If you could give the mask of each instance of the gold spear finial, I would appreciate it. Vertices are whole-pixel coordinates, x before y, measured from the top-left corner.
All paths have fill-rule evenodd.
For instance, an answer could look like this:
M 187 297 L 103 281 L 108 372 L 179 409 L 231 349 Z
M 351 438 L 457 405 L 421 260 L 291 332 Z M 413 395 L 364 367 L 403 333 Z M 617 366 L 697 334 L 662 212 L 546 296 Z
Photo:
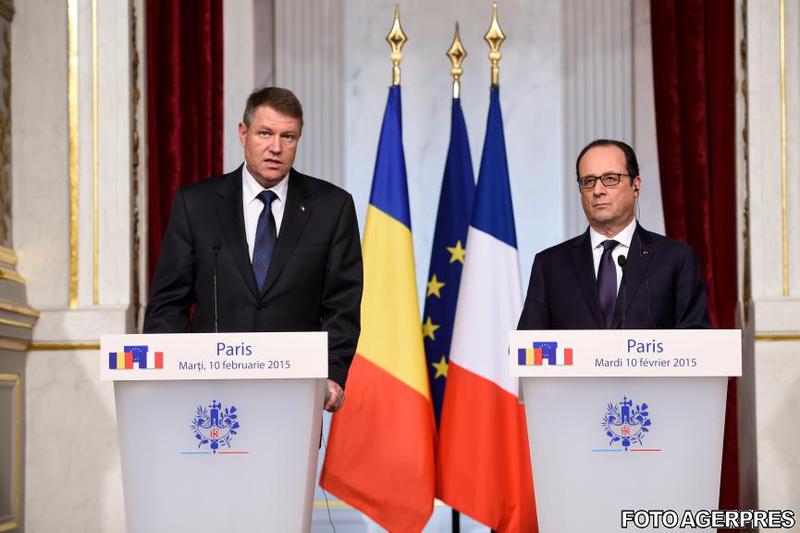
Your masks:
M 490 45 L 490 52 L 488 56 L 492 64 L 491 69 L 491 85 L 495 86 L 499 85 L 499 62 L 501 58 L 500 47 L 505 39 L 505 35 L 502 31 L 498 23 L 497 16 L 497 3 L 494 2 L 492 10 L 492 22 L 484 37 L 485 41 Z
M 399 12 L 399 6 L 396 5 L 393 25 L 389 33 L 386 37 L 386 41 L 388 42 L 392 49 L 390 57 L 393 64 L 393 85 L 400 85 L 400 64 L 403 58 L 402 49 L 407 40 L 407 36 L 404 32 L 400 23 Z
M 463 72 L 462 65 L 463 62 L 468 55 L 461 41 L 458 22 L 455 23 L 455 33 L 453 42 L 446 55 L 452 63 L 451 74 L 453 78 L 453 98 L 460 98 L 460 78 Z

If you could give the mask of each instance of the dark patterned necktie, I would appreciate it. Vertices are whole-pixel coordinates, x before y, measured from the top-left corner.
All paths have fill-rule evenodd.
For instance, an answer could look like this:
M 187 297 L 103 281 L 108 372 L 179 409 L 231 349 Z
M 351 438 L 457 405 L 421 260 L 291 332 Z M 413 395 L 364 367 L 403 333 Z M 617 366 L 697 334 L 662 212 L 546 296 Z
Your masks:
M 617 296 L 617 280 L 616 269 L 612 255 L 612 251 L 619 243 L 614 240 L 607 240 L 602 242 L 604 248 L 599 265 L 597 283 L 598 281 L 598 295 L 601 308 L 605 317 L 606 324 L 606 328 L 610 327 L 613 318 Z
M 276 193 L 270 190 L 265 190 L 258 194 L 258 198 L 264 205 L 258 220 L 254 245 L 252 263 L 252 267 L 259 290 L 262 291 L 266 281 L 277 236 L 276 227 L 276 223 L 271 208 L 271 204 L 277 197 Z

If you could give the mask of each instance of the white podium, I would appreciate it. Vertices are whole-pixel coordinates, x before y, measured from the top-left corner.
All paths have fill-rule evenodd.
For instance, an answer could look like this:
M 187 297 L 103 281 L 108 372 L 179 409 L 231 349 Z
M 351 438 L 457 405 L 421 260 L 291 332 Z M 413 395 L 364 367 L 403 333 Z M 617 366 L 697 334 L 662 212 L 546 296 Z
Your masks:
M 622 510 L 674 510 L 679 517 L 687 511 L 718 509 L 722 449 L 728 376 L 741 376 L 741 332 L 737 330 L 553 330 L 549 331 L 515 331 L 510 334 L 510 373 L 521 378 L 521 392 L 525 405 L 540 533 L 622 532 Z M 627 530 L 652 531 L 656 529 L 639 529 L 629 522 Z M 693 528 L 673 528 L 688 532 Z
M 325 388 L 328 366 L 326 332 L 310 333 L 240 333 L 101 336 L 101 378 L 114 383 L 128 533 L 187 532 L 199 533 L 240 532 L 309 531 Z

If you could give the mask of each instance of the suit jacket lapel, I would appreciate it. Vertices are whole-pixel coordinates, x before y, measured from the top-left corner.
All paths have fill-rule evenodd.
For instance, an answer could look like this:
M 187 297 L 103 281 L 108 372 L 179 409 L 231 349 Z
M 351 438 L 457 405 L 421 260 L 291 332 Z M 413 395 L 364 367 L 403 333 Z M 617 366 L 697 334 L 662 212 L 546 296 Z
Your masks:
M 576 274 L 587 305 L 599 329 L 605 329 L 605 322 L 599 301 L 597 290 L 597 282 L 595 274 L 590 240 L 588 229 L 583 235 L 575 239 L 571 251 L 571 262 Z
M 652 239 L 649 232 L 643 228 L 638 223 L 630 246 L 624 276 L 626 287 L 625 305 L 627 310 L 632 304 L 636 291 L 643 280 L 654 254 L 651 245 Z M 614 319 L 611 326 L 613 328 L 620 328 L 622 320 L 622 290 L 619 290 L 615 310 Z
M 239 271 L 248 287 L 254 295 L 258 295 L 257 287 L 251 265 L 245 233 L 243 208 L 242 203 L 242 175 L 241 166 L 237 170 L 227 175 L 217 191 L 218 196 L 215 208 L 218 223 L 230 253 Z
M 306 177 L 292 169 L 290 173 L 286 202 L 276 245 L 263 291 L 262 296 L 267 292 L 274 283 L 291 256 L 303 232 L 312 212 L 312 206 L 310 205 L 311 195 L 305 183 Z

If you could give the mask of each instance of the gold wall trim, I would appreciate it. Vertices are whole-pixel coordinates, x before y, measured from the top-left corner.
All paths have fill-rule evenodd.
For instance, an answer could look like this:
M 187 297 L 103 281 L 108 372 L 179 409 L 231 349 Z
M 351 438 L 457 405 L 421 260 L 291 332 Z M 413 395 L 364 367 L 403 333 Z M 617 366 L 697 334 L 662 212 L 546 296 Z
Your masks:
M 99 140 L 99 91 L 98 42 L 97 13 L 97 0 L 92 0 L 92 148 L 93 158 L 92 162 L 93 184 L 93 305 L 99 305 L 99 154 L 98 150 Z
M 26 284 L 26 279 L 15 271 L 2 268 L 0 268 L 0 279 L 5 279 L 21 284 Z
M 3 317 L 0 317 L 0 325 L 4 325 L 12 327 L 16 327 L 26 329 L 33 329 L 34 325 L 33 323 L 30 323 Z
M 341 500 L 331 498 L 330 500 L 320 499 L 315 499 L 313 503 L 313 509 L 318 510 L 326 510 L 328 507 L 332 510 L 351 509 L 355 508 Z M 434 507 L 443 507 L 447 506 L 445 503 L 438 499 L 434 499 Z
M 100 342 L 31 342 L 28 347 L 28 351 L 62 351 L 85 350 L 100 350 Z
M 777 333 L 756 333 L 755 338 L 756 341 L 776 342 L 793 342 L 800 341 L 800 332 L 781 332 Z
M 13 521 L 2 523 L 0 523 L 0 533 L 7 531 L 9 531 L 17 528 L 18 524 L 16 520 L 11 520 Z
M 780 0 L 780 27 L 779 31 L 780 39 L 780 105 L 781 111 L 780 134 L 780 156 L 781 178 L 781 203 L 782 225 L 781 229 L 782 241 L 782 264 L 783 286 L 783 296 L 789 296 L 789 267 L 788 260 L 789 256 L 788 243 L 788 216 L 787 163 L 787 136 L 786 131 L 787 115 L 786 92 L 785 45 L 785 0 Z
M 70 247 L 69 256 L 69 307 L 73 309 L 77 308 L 78 294 L 78 225 L 79 145 L 78 112 L 79 99 L 78 73 L 78 0 L 67 0 L 68 21 L 68 94 L 69 134 L 69 240 Z
M 16 265 L 18 261 L 18 257 L 16 253 L 11 249 L 0 245 L 0 262 L 12 265 Z
M 0 350 L 21 351 L 28 351 L 29 343 L 11 339 L 7 338 L 0 338 Z
M 313 509 L 318 510 L 325 510 L 329 508 L 332 510 L 350 509 L 354 509 L 352 506 L 341 500 L 331 499 L 327 501 L 323 499 L 315 499 L 313 505 Z
M 142 296 L 141 263 L 142 259 L 141 246 L 141 235 L 143 230 L 140 213 L 143 204 L 140 193 L 141 188 L 140 155 L 139 113 L 141 96 L 139 84 L 139 75 L 140 59 L 137 21 L 136 2 L 131 2 L 131 96 L 131 125 L 132 160 L 131 169 L 131 191 L 133 200 L 131 221 L 133 228 L 131 255 L 132 259 L 132 307 L 134 311 L 134 326 L 138 331 L 142 319 L 141 304 Z
M 0 382 L 8 382 L 13 383 L 15 400 L 15 437 L 14 480 L 13 513 L 14 517 L 12 521 L 7 522 L 0 524 L 0 532 L 14 529 L 18 527 L 18 522 L 21 516 L 21 505 L 22 501 L 21 494 L 21 483 L 22 461 L 21 457 L 22 447 L 22 434 L 21 385 L 21 378 L 20 374 L 4 374 L 0 373 Z
M 13 17 L 15 13 L 15 10 L 13 6 L 13 0 L 0 0 L 0 16 L 4 17 L 7 21 L 12 21 Z
M 21 306 L 4 301 L 0 301 L 0 310 L 14 313 L 36 318 L 40 318 L 40 312 L 32 308 L 24 306 Z

